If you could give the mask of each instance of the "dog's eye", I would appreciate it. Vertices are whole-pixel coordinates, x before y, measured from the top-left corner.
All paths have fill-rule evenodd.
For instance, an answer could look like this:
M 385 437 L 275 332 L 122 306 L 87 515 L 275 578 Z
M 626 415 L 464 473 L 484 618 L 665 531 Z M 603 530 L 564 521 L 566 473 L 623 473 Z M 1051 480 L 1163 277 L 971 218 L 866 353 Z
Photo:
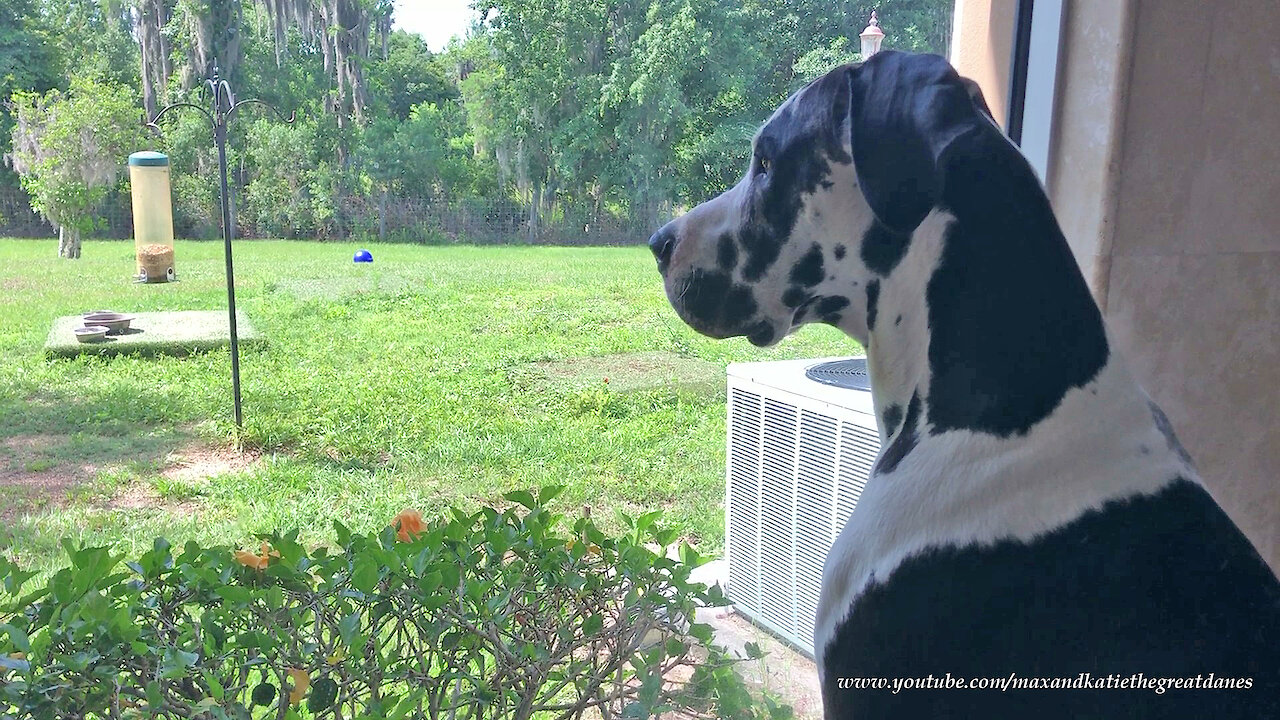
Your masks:
M 756 159 L 757 167 L 757 171 L 760 173 L 768 173 L 770 169 L 771 165 L 770 161 L 766 158 L 758 155 Z

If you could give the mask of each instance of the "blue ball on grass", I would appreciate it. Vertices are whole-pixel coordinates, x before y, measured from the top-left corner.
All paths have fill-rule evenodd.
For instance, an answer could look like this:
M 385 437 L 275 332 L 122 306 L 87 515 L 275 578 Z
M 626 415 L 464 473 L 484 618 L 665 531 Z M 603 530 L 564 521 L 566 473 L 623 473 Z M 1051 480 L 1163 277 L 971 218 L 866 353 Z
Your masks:
M 369 263 L 373 262 L 372 254 L 366 249 L 360 249 L 355 254 L 353 258 L 353 262 L 360 263 Z

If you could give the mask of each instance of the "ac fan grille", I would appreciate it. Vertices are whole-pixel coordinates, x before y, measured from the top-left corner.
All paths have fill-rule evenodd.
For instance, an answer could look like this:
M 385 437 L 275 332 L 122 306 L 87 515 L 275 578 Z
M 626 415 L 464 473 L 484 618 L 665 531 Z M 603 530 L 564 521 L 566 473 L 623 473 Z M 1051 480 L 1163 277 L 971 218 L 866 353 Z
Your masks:
M 731 384 L 729 396 L 729 444 L 727 458 L 726 552 L 729 566 L 727 594 L 737 606 L 796 645 L 811 652 L 812 637 L 826 552 L 854 509 L 879 451 L 879 440 L 871 416 L 860 413 L 821 412 L 789 400 L 791 396 L 770 397 L 770 388 L 760 387 L 756 393 Z

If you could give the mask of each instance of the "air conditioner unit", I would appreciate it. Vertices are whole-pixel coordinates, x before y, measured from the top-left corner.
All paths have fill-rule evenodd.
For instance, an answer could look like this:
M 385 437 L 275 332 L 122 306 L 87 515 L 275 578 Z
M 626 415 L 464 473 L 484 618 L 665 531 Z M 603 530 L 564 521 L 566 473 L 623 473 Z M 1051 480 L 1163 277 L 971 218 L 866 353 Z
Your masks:
M 826 553 L 856 505 L 880 448 L 865 359 L 805 360 L 730 364 L 727 371 L 728 390 L 726 532 L 727 596 L 745 616 L 812 656 L 813 629 Z

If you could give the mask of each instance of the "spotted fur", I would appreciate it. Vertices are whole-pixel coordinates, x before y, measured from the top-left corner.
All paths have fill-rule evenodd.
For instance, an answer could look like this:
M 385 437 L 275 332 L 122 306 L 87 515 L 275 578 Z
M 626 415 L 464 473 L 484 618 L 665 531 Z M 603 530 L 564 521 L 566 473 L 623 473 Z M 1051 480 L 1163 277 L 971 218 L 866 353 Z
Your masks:
M 770 346 L 809 321 L 834 324 L 865 346 L 883 448 L 855 510 L 827 556 L 814 640 L 828 719 L 928 717 L 1280 717 L 1280 582 L 1208 493 L 1164 415 L 1138 386 L 1119 357 L 1039 183 L 1020 153 L 1001 134 L 974 83 L 960 78 L 941 57 L 882 52 L 863 64 L 837 68 L 788 99 L 755 135 L 752 167 L 735 187 L 662 228 L 651 240 L 672 306 L 689 325 L 712 337 L 746 336 L 753 344 Z M 840 677 L 992 676 L 1074 676 L 1085 673 L 1250 676 L 1252 690 L 1162 697 L 1150 692 L 902 692 L 840 688 Z

